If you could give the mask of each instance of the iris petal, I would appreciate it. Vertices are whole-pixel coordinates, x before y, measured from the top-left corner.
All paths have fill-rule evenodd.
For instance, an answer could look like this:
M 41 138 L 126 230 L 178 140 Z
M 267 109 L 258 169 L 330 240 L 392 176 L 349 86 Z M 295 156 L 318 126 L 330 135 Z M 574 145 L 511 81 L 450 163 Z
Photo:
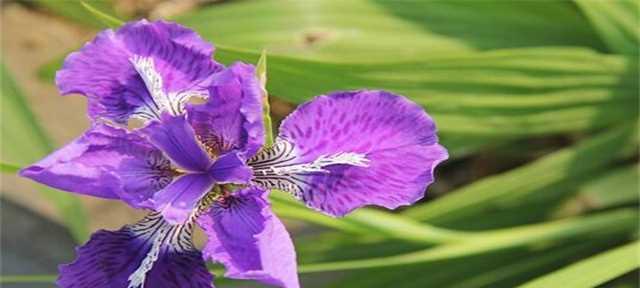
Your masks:
M 200 145 L 197 140 L 193 130 L 183 115 L 177 116 L 172 116 L 165 113 L 162 116 L 160 121 L 154 121 L 142 129 L 142 133 L 144 133 L 155 146 L 159 148 L 178 165 L 187 170 L 198 172 L 206 171 L 211 164 L 211 160 L 209 156 Z
M 382 91 L 352 91 L 320 96 L 300 106 L 282 122 L 279 137 L 271 150 L 265 151 L 249 161 L 254 170 L 254 181 L 261 186 L 289 191 L 311 207 L 334 216 L 342 216 L 359 207 L 367 205 L 377 205 L 392 209 L 405 205 L 410 205 L 423 197 L 427 186 L 434 181 L 434 168 L 448 157 L 446 149 L 438 144 L 435 124 L 421 107 L 403 97 Z
M 181 224 L 185 222 L 193 212 L 199 200 L 213 187 L 214 179 L 205 173 L 199 174 L 187 174 L 180 177 L 166 187 L 155 194 L 153 198 L 154 210 L 162 213 L 166 220 L 173 224 Z
M 36 163 L 22 170 L 20 175 L 55 188 L 72 192 L 106 198 L 116 199 L 120 198 L 135 207 L 140 207 L 155 192 L 163 188 L 170 183 L 176 173 L 172 168 L 169 160 L 157 149 L 136 133 L 131 133 L 123 129 L 116 128 L 103 124 L 96 124 L 80 137 Z
M 248 184 L 252 176 L 252 169 L 246 165 L 246 160 L 237 152 L 230 152 L 218 158 L 210 168 L 209 173 L 215 180 L 219 184 L 226 184 L 230 183 L 237 184 Z
M 115 31 L 109 29 L 103 31 L 93 40 L 85 45 L 80 51 L 72 53 L 65 60 L 62 69 L 56 74 L 56 83 L 62 94 L 78 93 L 87 96 L 89 101 L 89 114 L 92 119 L 105 118 L 124 125 L 131 117 L 146 119 L 154 119 L 170 107 L 177 108 L 191 96 L 206 96 L 210 75 L 222 69 L 222 65 L 211 60 L 213 46 L 202 40 L 196 33 L 178 24 L 162 21 L 149 22 L 145 20 L 128 23 Z M 162 81 L 158 91 L 150 93 L 155 88 L 144 81 L 154 74 Z M 142 72 L 140 67 L 146 67 L 150 69 L 148 73 Z M 162 103 L 166 100 L 171 104 Z M 160 92 L 165 96 L 159 97 Z
M 204 251 L 205 257 L 222 263 L 227 269 L 225 276 L 234 279 L 252 279 L 267 284 L 288 288 L 299 288 L 295 251 L 290 237 L 283 224 L 272 212 L 266 199 L 267 195 L 266 191 L 256 187 L 251 187 L 236 192 L 222 203 L 215 204 L 208 213 L 199 217 L 198 223 L 205 231 L 208 238 Z
M 235 149 L 243 151 L 247 158 L 253 156 L 262 146 L 264 142 L 264 131 L 262 115 L 262 103 L 263 97 L 258 80 L 255 75 L 255 68 L 251 65 L 240 63 L 235 63 L 222 72 L 217 74 L 214 79 L 209 91 L 209 100 L 204 104 L 187 106 L 188 119 L 198 136 L 212 154 L 223 154 Z
M 60 287 L 69 288 L 84 288 L 88 287 L 97 288 L 124 287 L 154 287 L 177 288 L 185 287 L 204 288 L 213 287 L 212 281 L 213 277 L 207 270 L 201 254 L 193 245 L 191 241 L 192 225 L 169 226 L 158 213 L 153 213 L 134 225 L 127 225 L 116 231 L 101 230 L 93 234 L 88 242 L 77 249 L 77 259 L 72 263 L 60 266 L 60 273 L 57 283 Z

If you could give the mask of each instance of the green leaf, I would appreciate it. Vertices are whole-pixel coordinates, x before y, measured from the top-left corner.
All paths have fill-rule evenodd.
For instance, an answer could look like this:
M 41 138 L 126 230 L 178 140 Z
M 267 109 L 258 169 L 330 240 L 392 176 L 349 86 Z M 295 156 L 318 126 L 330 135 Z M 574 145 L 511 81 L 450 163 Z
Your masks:
M 20 169 L 20 167 L 16 165 L 5 163 L 0 163 L 0 172 L 4 173 L 17 174 Z
M 639 168 L 637 164 L 633 164 L 603 173 L 592 179 L 581 187 L 578 193 L 563 204 L 553 213 L 557 217 L 562 217 L 582 213 L 586 210 L 611 208 L 623 205 L 638 205 L 639 201 L 639 197 L 638 193 L 639 189 L 639 176 L 638 174 Z
M 56 275 L 0 275 L 0 283 L 8 284 L 29 283 L 54 283 L 57 277 Z
M 3 172 L 13 170 L 18 167 L 11 167 L 6 163 L 14 163 L 22 166 L 36 161 L 45 156 L 52 151 L 53 146 L 35 117 L 29 108 L 28 104 L 4 65 L 0 63 L 2 82 L 2 98 L 1 133 L 3 141 L 0 152 L 0 161 Z M 79 199 L 69 194 L 49 188 L 43 187 L 39 189 L 44 196 L 53 202 L 65 225 L 70 231 L 75 240 L 82 243 L 88 235 L 88 226 L 84 209 Z
M 640 43 L 640 32 L 638 25 L 640 6 L 637 1 L 631 0 L 613 0 L 609 1 L 587 0 L 574 0 L 579 7 L 589 20 L 602 39 L 613 52 L 622 54 L 637 55 Z
M 620 210 L 595 215 L 513 228 L 490 231 L 479 233 L 463 242 L 439 246 L 430 249 L 399 255 L 385 257 L 314 264 L 302 265 L 299 270 L 308 273 L 351 270 L 398 266 L 457 258 L 517 247 L 535 245 L 570 239 L 586 235 L 593 236 L 599 234 L 630 233 L 637 229 L 636 225 L 637 211 L 631 210 Z
M 446 55 L 428 61 L 402 62 L 379 64 L 353 64 L 308 61 L 278 56 L 270 56 L 268 88 L 271 94 L 293 102 L 300 102 L 330 91 L 367 88 L 372 89 L 386 89 L 406 96 L 424 106 L 435 119 L 446 143 L 447 135 L 488 136 L 495 137 L 518 136 L 589 130 L 636 118 L 638 100 L 636 63 L 621 57 L 608 56 L 581 49 L 566 48 L 562 49 L 540 48 L 497 51 L 459 55 Z M 219 46 L 216 58 L 225 63 L 240 59 L 255 59 L 255 54 Z
M 302 220 L 346 232 L 363 236 L 371 236 L 372 234 L 379 238 L 387 238 L 396 239 L 409 242 L 425 244 L 436 244 L 449 243 L 463 240 L 468 236 L 466 233 L 458 232 L 439 228 L 415 221 L 401 215 L 369 209 L 360 209 L 340 219 L 327 216 L 312 210 L 306 207 L 297 201 L 285 196 L 286 192 L 276 191 L 271 195 L 275 210 L 280 217 Z
M 238 47 L 255 51 L 267 49 L 273 54 L 318 60 L 371 62 L 390 61 L 414 61 L 452 52 L 465 52 L 477 50 L 534 46 L 582 46 L 604 48 L 586 20 L 567 2 L 505 1 L 493 0 L 478 2 L 459 0 L 450 1 L 336 0 L 303 0 L 293 1 L 261 0 L 257 1 L 239 1 L 206 7 L 176 18 L 177 21 L 195 29 L 205 38 L 212 40 L 218 45 Z
M 35 3 L 59 15 L 80 23 L 90 25 L 97 28 L 101 28 L 104 27 L 105 23 L 112 23 L 109 21 L 105 22 L 104 20 L 108 18 L 115 18 L 107 15 L 115 15 L 115 11 L 110 0 L 67 0 L 63 1 L 57 0 L 35 0 Z M 106 11 L 104 13 L 98 11 Z
M 586 198 L 592 207 L 597 208 L 605 208 L 627 203 L 637 203 L 638 199 L 639 171 L 638 163 L 622 167 L 605 174 L 601 177 L 590 182 L 581 189 L 580 195 Z
M 605 132 L 581 142 L 577 146 L 562 149 L 526 165 L 495 176 L 487 177 L 459 189 L 451 192 L 446 196 L 426 204 L 408 209 L 404 214 L 409 217 L 433 223 L 449 222 L 456 219 L 468 219 L 474 215 L 491 207 L 504 205 L 505 201 L 516 202 L 520 201 L 524 196 L 533 194 L 545 188 L 563 181 L 580 177 L 603 168 L 615 158 L 617 153 L 631 141 L 635 141 L 636 125 L 626 125 Z
M 83 8 L 84 8 L 95 17 L 102 22 L 102 24 L 110 28 L 115 28 L 120 26 L 124 24 L 125 23 L 121 20 L 115 17 L 103 12 L 89 4 L 89 2 L 81 1 L 81 4 Z
M 640 248 L 640 242 L 634 242 L 602 253 L 581 261 L 559 270 L 529 282 L 519 287 L 528 288 L 533 288 L 538 287 L 542 288 L 551 287 L 595 287 L 640 267 L 640 258 L 638 258 L 638 252 Z
M 256 71 L 261 87 L 263 95 L 263 117 L 265 133 L 265 146 L 268 147 L 273 144 L 273 131 L 269 99 L 268 92 L 266 88 L 267 82 L 267 57 L 266 50 L 263 50 L 256 66 Z

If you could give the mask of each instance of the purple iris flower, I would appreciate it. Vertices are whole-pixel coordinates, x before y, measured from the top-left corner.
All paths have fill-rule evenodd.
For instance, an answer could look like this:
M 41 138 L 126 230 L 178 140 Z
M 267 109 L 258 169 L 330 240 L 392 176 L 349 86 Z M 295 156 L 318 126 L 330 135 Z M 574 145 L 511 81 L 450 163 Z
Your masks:
M 446 149 L 438 144 L 434 122 L 419 106 L 403 97 L 386 92 L 367 90 L 340 92 L 319 96 L 300 106 L 283 121 L 274 144 L 266 147 L 262 113 L 263 92 L 252 65 L 238 63 L 225 67 L 212 60 L 213 47 L 192 31 L 174 23 L 141 21 L 126 24 L 116 31 L 105 30 L 80 50 L 70 55 L 57 75 L 56 83 L 63 94 L 78 93 L 87 97 L 92 126 L 83 135 L 44 159 L 22 170 L 21 175 L 62 190 L 123 201 L 135 208 L 151 210 L 150 214 L 139 222 L 116 231 L 97 231 L 78 252 L 75 262 L 61 266 L 58 284 L 63 287 L 212 287 L 213 277 L 205 267 L 205 259 L 221 263 L 227 268 L 226 278 L 250 279 L 281 287 L 299 287 L 293 243 L 283 224 L 272 212 L 267 197 L 271 189 L 289 192 L 308 206 L 329 215 L 342 216 L 359 207 L 373 204 L 391 209 L 413 203 L 423 197 L 426 188 L 434 179 L 434 168 L 448 157 Z M 202 253 L 194 247 L 191 237 L 195 225 L 202 227 L 208 239 Z M 128 129 L 127 123 L 134 117 L 143 121 L 142 128 Z M 188 100 L 193 97 L 205 98 L 204 104 L 191 104 Z

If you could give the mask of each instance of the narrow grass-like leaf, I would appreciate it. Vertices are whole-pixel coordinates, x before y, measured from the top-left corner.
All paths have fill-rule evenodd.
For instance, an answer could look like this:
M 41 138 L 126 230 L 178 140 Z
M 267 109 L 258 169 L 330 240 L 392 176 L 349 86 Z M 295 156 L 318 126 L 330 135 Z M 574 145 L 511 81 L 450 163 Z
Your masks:
M 273 141 L 273 129 L 272 125 L 271 112 L 268 93 L 267 88 L 268 75 L 267 74 L 267 55 L 266 50 L 263 50 L 256 66 L 256 71 L 258 79 L 259 79 L 263 95 L 263 117 L 265 133 L 265 146 L 268 147 L 272 145 Z
M 517 249 L 511 249 L 454 259 L 449 259 L 436 263 L 422 263 L 392 267 L 386 267 L 356 271 L 351 271 L 346 277 L 342 277 L 331 287 L 361 287 L 376 288 L 395 287 L 412 288 L 435 287 L 470 288 L 495 287 L 513 287 L 537 276 L 559 268 L 574 261 L 610 245 L 606 244 L 614 234 L 607 238 L 601 237 L 575 243 L 567 242 L 542 249 L 529 249 L 525 247 Z
M 608 233 L 619 233 L 623 232 L 632 233 L 636 228 L 637 211 L 631 210 L 620 210 L 589 216 L 563 220 L 502 230 L 485 232 L 473 237 L 469 237 L 467 241 L 458 244 L 442 245 L 435 248 L 400 255 L 377 258 L 304 265 L 300 266 L 300 270 L 308 273 L 347 270 L 368 269 L 372 268 L 397 266 L 456 258 L 516 247 L 539 244 L 545 242 L 550 243 L 565 239 L 569 239 L 581 236 Z
M 583 185 L 575 196 L 569 199 L 554 212 L 554 216 L 561 217 L 572 215 L 586 211 L 596 209 L 604 209 L 626 205 L 638 205 L 640 196 L 638 195 L 639 187 L 639 168 L 637 164 L 633 164 L 601 174 Z
M 554 272 L 534 280 L 519 287 L 526 288 L 564 287 L 586 288 L 597 286 L 640 267 L 640 258 L 637 257 L 640 250 L 640 242 L 635 242 L 607 251 Z
M 105 18 L 115 18 L 107 15 L 115 15 L 115 11 L 111 0 L 66 0 L 62 1 L 58 0 L 35 0 L 34 2 L 39 5 L 54 13 L 82 24 L 87 24 L 97 28 L 102 28 L 107 23 L 111 23 L 110 21 L 104 22 Z M 95 17 L 97 11 L 105 11 L 103 12 L 97 12 L 102 15 Z
M 640 36 L 639 21 L 640 5 L 638 1 L 630 0 L 616 0 L 608 1 L 586 0 L 574 0 L 579 8 L 581 9 L 612 52 L 637 56 L 640 48 Z
M 21 165 L 29 164 L 43 157 L 52 150 L 52 144 L 42 128 L 30 110 L 28 104 L 4 65 L 0 63 L 0 71 L 2 79 L 2 98 L 1 133 L 3 141 L 0 153 L 0 162 L 5 163 L 13 163 Z M 40 187 L 41 194 L 54 204 L 65 225 L 70 231 L 75 240 L 82 243 L 88 235 L 88 226 L 84 209 L 78 198 L 69 194 L 46 187 Z M 3 172 L 6 167 L 3 163 Z
M 4 173 L 17 174 L 20 169 L 20 167 L 16 165 L 7 163 L 0 163 L 0 172 Z
M 427 204 L 408 209 L 404 214 L 412 218 L 435 223 L 468 217 L 484 210 L 488 207 L 500 205 L 507 201 L 515 201 L 519 198 L 533 193 L 558 182 L 588 174 L 593 171 L 604 167 L 614 159 L 617 153 L 630 141 L 635 141 L 636 125 L 626 125 L 625 126 L 612 129 L 585 141 L 574 147 L 562 149 L 524 166 L 498 175 L 482 179 Z
M 275 56 L 270 57 L 269 73 L 270 79 L 268 87 L 271 94 L 290 101 L 300 102 L 332 90 L 367 89 L 386 89 L 402 94 L 423 105 L 435 119 L 446 143 L 446 135 L 518 136 L 588 130 L 631 119 L 637 118 L 637 74 L 635 62 L 621 57 L 600 55 L 586 49 L 523 49 L 461 55 L 452 55 L 426 61 L 379 64 L 350 64 L 307 61 Z M 219 47 L 216 58 L 226 63 L 239 59 L 256 59 L 255 54 Z
M 106 26 L 111 28 L 115 28 L 120 26 L 125 23 L 121 20 L 115 17 L 103 12 L 98 9 L 94 7 L 86 1 L 81 1 L 81 4 L 83 8 L 84 8 L 95 17 L 102 22 L 102 24 Z
M 363 236 L 374 235 L 379 238 L 387 238 L 396 239 L 409 242 L 425 244 L 437 244 L 448 243 L 465 240 L 469 236 L 465 233 L 439 228 L 415 221 L 412 219 L 395 214 L 368 209 L 361 209 L 350 214 L 343 218 L 333 218 L 312 210 L 308 208 L 296 201 L 284 195 L 284 192 L 276 191 L 270 195 L 277 214 L 283 217 L 301 220 Z

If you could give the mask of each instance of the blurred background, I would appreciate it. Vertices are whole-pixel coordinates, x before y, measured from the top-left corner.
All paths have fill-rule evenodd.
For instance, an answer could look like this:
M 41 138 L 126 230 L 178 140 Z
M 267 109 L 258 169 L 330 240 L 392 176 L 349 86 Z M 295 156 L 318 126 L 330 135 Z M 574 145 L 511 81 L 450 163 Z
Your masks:
M 167 0 L 87 1 L 93 8 L 123 20 L 143 18 L 173 20 L 193 28 L 217 47 L 215 59 L 226 64 L 236 61 L 256 62 L 262 49 L 268 52 L 268 83 L 274 120 L 278 121 L 298 104 L 316 95 L 335 90 L 370 88 L 388 89 L 420 103 L 435 118 L 443 144 L 449 149 L 452 158 L 438 168 L 436 183 L 429 188 L 428 196 L 417 205 L 390 212 L 368 207 L 342 219 L 329 218 L 297 205 L 288 195 L 273 193 L 272 198 L 277 214 L 284 219 L 293 236 L 297 249 L 303 287 L 634 287 L 638 287 L 638 50 L 640 39 L 638 1 L 592 0 L 557 1 L 457 0 L 444 1 L 340 0 L 257 1 Z M 73 196 L 15 177 L 16 168 L 33 162 L 81 134 L 89 126 L 84 97 L 60 97 L 52 78 L 66 54 L 80 47 L 110 23 L 87 10 L 80 2 L 60 0 L 1 1 L 2 64 L 1 141 L 1 287 L 53 287 L 58 265 L 74 259 L 74 246 L 85 241 L 92 230 L 117 228 L 140 218 L 142 213 L 115 201 Z M 216 284 L 223 287 L 262 287 L 248 282 L 218 278 Z

